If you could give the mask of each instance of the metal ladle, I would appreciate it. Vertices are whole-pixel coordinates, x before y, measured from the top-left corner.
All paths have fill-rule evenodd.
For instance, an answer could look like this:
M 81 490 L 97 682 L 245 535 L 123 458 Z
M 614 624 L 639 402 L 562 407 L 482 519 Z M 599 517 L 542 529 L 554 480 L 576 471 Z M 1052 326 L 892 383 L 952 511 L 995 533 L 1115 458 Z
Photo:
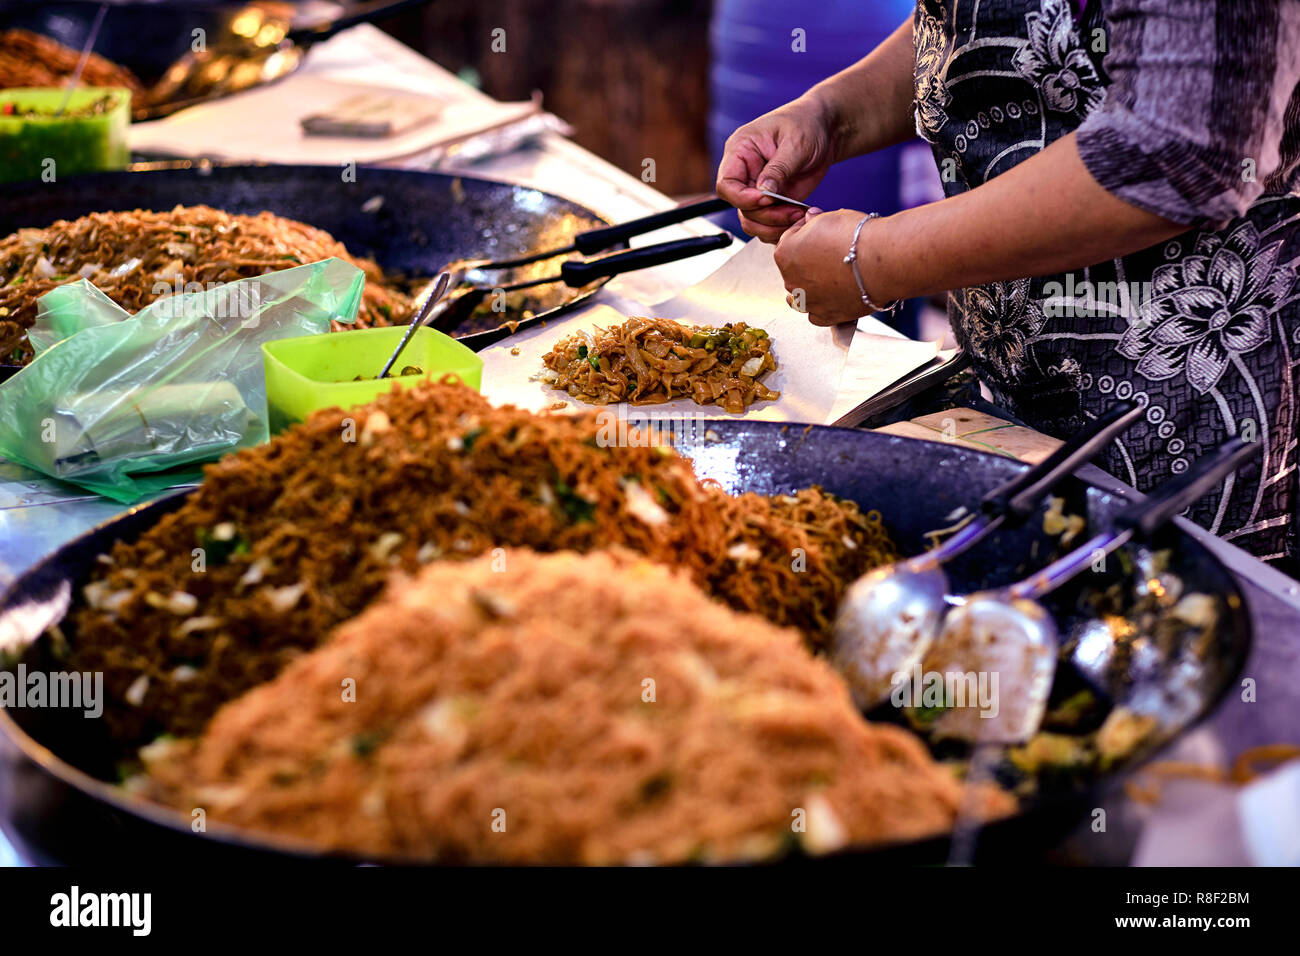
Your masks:
M 451 276 L 449 272 L 443 272 L 437 279 L 432 290 L 426 299 L 419 313 L 409 324 L 407 330 L 394 351 L 390 356 L 377 377 L 379 379 L 385 378 L 419 327 L 423 325 L 429 317 L 434 307 L 443 297 L 446 293 L 450 284 Z
M 1116 517 L 1110 528 L 1029 578 L 1005 589 L 975 593 L 947 614 L 940 633 L 921 665 L 924 674 L 974 675 L 992 685 L 997 678 L 992 707 L 947 705 L 931 727 L 936 735 L 975 742 L 979 745 L 1018 743 L 1029 739 L 1039 729 L 1054 679 L 1059 636 L 1054 618 L 1039 601 L 1135 538 L 1147 538 L 1260 452 L 1263 444 L 1234 438 L 1215 452 L 1197 461 L 1190 470 L 1163 485 L 1146 499 L 1129 506 Z
M 942 565 L 971 548 L 1005 523 L 1023 521 L 1035 514 L 1043 496 L 1133 424 L 1145 412 L 1132 401 L 1115 406 L 1083 432 L 1066 442 L 1043 462 L 985 496 L 979 515 L 945 542 L 922 555 L 873 571 L 851 585 L 841 604 L 830 649 L 831 659 L 847 680 L 857 704 L 867 710 L 889 697 L 895 673 L 910 672 L 919 664 L 938 633 L 945 613 L 950 585 Z

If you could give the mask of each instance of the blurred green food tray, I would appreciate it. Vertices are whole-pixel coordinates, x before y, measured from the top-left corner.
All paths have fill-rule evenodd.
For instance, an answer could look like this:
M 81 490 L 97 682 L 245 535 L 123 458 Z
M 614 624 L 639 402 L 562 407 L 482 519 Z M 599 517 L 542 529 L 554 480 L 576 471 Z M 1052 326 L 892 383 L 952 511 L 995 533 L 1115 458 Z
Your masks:
M 369 402 L 392 389 L 394 382 L 408 386 L 427 377 L 437 380 L 448 374 L 457 376 L 464 384 L 476 390 L 480 388 L 483 363 L 480 356 L 445 334 L 427 327 L 417 329 L 387 378 L 380 380 L 375 378 L 406 332 L 404 325 L 275 340 L 262 345 L 270 430 L 272 435 L 295 423 L 304 421 L 313 411 L 336 406 L 345 409 Z
M 0 182 L 42 179 L 49 181 L 74 174 L 125 168 L 129 161 L 128 131 L 130 119 L 130 91 L 116 88 L 78 88 L 69 95 L 65 89 L 0 89 Z M 63 113 L 56 116 L 66 97 L 68 101 Z

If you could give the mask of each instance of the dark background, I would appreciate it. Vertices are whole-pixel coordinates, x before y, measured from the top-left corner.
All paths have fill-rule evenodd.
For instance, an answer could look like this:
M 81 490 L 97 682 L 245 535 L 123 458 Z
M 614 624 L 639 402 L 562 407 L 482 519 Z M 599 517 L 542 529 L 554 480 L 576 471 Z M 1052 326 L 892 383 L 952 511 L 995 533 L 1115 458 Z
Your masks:
M 476 75 L 484 92 L 500 100 L 528 99 L 535 89 L 542 92 L 546 108 L 573 125 L 575 141 L 639 179 L 645 157 L 656 160 L 656 188 L 673 196 L 712 191 L 715 175 L 707 144 L 710 0 L 437 0 L 429 5 L 380 22 L 383 29 L 453 72 Z M 499 27 L 506 30 L 506 53 L 492 53 L 492 31 Z

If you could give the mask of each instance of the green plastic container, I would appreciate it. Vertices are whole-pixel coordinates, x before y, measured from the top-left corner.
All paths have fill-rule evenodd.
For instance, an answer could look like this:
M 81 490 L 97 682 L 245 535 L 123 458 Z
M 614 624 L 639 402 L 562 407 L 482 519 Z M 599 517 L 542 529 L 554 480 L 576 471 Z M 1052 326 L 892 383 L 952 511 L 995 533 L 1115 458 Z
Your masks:
M 391 389 L 395 381 L 408 386 L 429 376 L 436 380 L 454 373 L 466 385 L 476 390 L 480 389 L 483 361 L 472 350 L 441 332 L 426 327 L 418 329 L 394 365 L 394 372 L 408 366 L 419 367 L 421 374 L 402 376 L 391 373 L 383 380 L 374 379 L 407 330 L 405 325 L 282 339 L 262 344 L 270 432 L 274 434 L 305 419 L 315 410 L 333 407 L 346 409 L 366 403 Z M 358 374 L 366 377 L 364 381 L 353 381 Z
M 0 91 L 0 182 L 55 178 L 90 172 L 124 169 L 130 160 L 128 140 L 131 95 L 129 90 L 116 88 L 79 88 L 73 91 L 63 115 L 55 116 L 67 95 L 66 90 L 14 88 Z M 110 98 L 101 111 L 87 113 L 90 108 L 106 97 Z

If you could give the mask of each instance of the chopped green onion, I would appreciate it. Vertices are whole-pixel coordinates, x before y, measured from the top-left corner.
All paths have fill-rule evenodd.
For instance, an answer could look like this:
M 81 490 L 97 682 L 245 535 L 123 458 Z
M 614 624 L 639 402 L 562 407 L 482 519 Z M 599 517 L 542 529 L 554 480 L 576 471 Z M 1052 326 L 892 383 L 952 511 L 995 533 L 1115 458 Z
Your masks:
M 248 541 L 238 533 L 229 538 L 219 537 L 211 530 L 206 528 L 200 528 L 197 532 L 197 539 L 200 546 L 204 551 L 208 562 L 215 566 L 221 565 L 227 562 L 230 557 L 247 554 L 250 550 Z
M 562 480 L 556 479 L 552 485 L 561 508 L 572 523 L 590 522 L 594 520 L 595 510 L 595 504 L 586 500 L 579 495 Z

